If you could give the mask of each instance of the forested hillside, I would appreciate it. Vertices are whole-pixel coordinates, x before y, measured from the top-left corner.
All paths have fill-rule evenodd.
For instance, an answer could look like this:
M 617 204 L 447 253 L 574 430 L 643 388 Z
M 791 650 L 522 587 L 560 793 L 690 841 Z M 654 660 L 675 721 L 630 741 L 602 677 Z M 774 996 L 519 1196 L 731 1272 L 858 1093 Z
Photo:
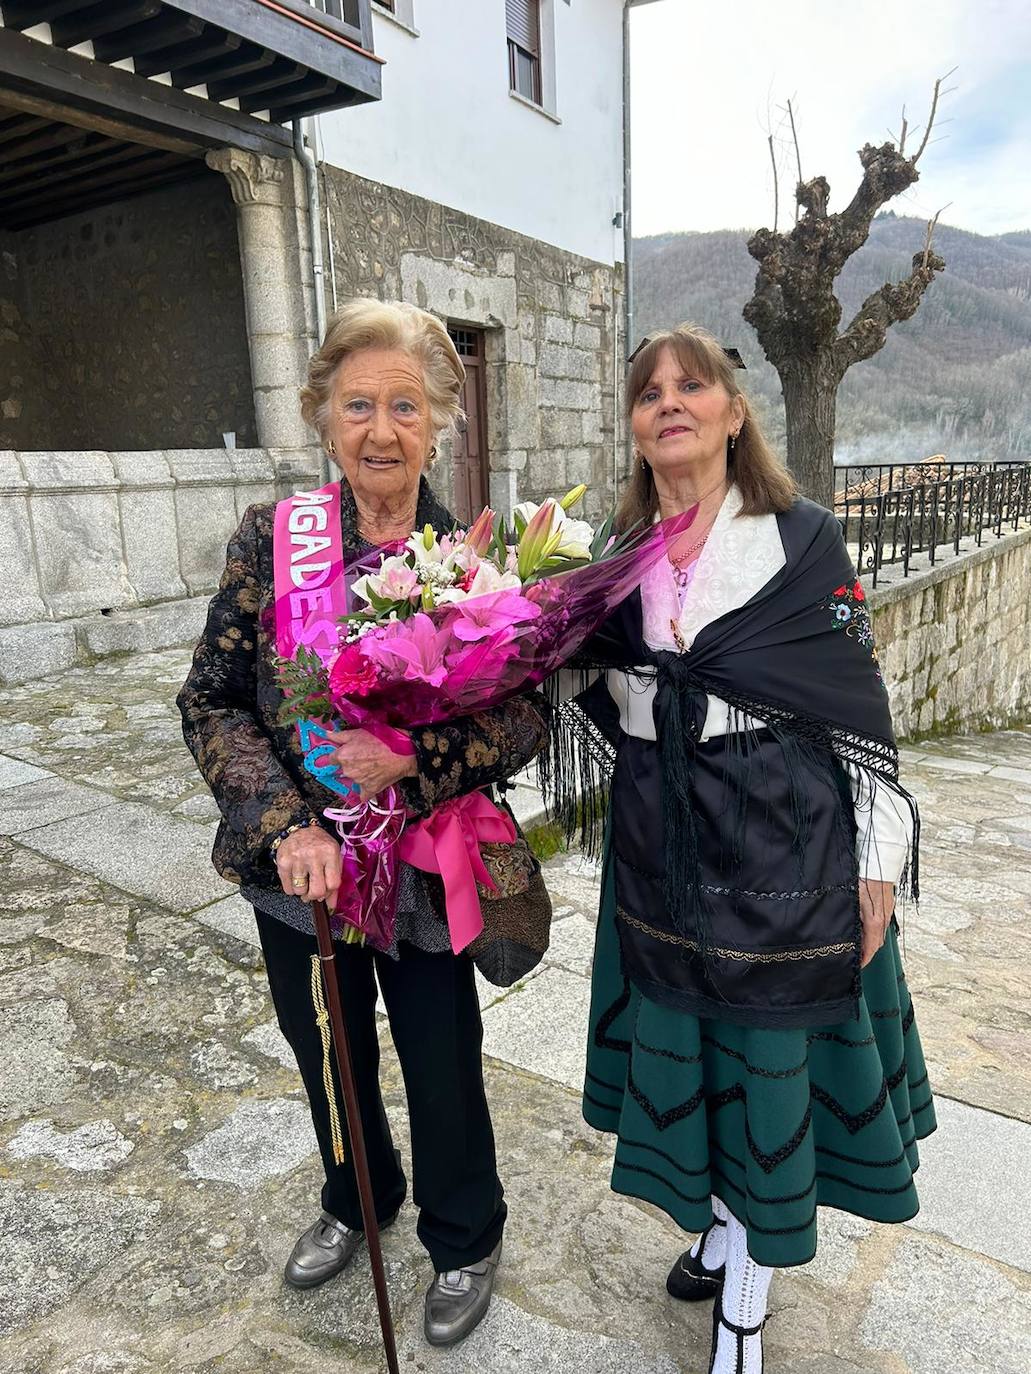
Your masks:
M 1031 231 L 988 237 L 940 226 L 934 241 L 948 268 L 930 287 L 915 318 L 894 327 L 882 352 L 849 370 L 838 393 L 837 461 L 900 461 L 943 452 L 954 458 L 1031 457 Z M 687 319 L 710 327 L 725 344 L 738 346 L 749 368 L 746 383 L 779 447 L 785 434 L 779 380 L 740 313 L 753 288 L 756 264 L 748 255 L 746 230 L 656 236 L 635 241 L 636 340 L 654 328 Z M 845 325 L 864 297 L 887 280 L 903 278 L 924 241 L 924 223 L 888 212 L 875 221 L 868 244 L 849 261 L 837 285 Z

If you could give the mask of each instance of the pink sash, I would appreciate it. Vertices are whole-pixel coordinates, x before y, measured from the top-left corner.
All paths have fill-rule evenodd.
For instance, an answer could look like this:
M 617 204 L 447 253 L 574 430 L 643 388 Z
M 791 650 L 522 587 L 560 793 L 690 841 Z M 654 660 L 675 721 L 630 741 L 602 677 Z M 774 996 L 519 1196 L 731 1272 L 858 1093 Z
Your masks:
M 348 609 L 341 530 L 339 483 L 333 482 L 315 492 L 300 492 L 276 504 L 273 547 L 277 652 L 283 659 L 292 659 L 298 647 L 312 648 L 327 665 L 339 644 L 337 625 Z M 335 747 L 317 722 L 305 721 L 297 725 L 306 769 L 329 789 L 347 798 L 358 790 L 349 780 L 341 778 L 337 769 L 320 761 Z

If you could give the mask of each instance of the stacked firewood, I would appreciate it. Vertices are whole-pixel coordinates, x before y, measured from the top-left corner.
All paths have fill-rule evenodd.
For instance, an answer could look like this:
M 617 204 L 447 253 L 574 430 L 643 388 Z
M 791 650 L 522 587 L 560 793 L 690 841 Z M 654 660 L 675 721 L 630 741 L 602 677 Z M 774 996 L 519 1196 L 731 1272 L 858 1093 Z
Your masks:
M 907 487 L 917 487 L 942 479 L 942 465 L 949 462 L 945 455 L 938 454 L 929 457 L 905 469 L 899 482 L 897 472 L 880 469 L 869 479 L 852 484 L 836 494 L 836 504 L 874 498 L 889 490 Z

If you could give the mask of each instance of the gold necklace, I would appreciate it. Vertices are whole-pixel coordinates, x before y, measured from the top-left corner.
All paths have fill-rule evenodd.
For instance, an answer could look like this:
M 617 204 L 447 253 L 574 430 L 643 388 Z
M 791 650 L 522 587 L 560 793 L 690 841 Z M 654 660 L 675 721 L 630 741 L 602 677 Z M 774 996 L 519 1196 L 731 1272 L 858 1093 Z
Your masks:
M 693 554 L 704 546 L 711 531 L 711 526 L 700 539 L 691 544 L 684 553 L 676 556 L 669 554 L 669 560 L 673 566 L 679 568 L 690 561 Z

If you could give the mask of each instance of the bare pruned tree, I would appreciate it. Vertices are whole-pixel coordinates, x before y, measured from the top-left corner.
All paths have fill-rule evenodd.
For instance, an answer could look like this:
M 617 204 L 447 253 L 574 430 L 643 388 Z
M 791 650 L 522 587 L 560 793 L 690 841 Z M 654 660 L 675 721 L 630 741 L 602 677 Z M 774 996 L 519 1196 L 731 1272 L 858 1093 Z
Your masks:
M 878 147 L 867 144 L 860 150 L 863 178 L 848 207 L 836 214 L 828 212 L 830 189 L 824 176 L 803 180 L 793 109 L 787 108 L 799 171 L 794 201 L 802 212 L 789 232 L 760 228 L 747 243 L 749 252 L 759 265 L 753 295 L 744 308 L 744 317 L 755 329 L 764 352 L 780 376 L 786 412 L 787 462 L 805 495 L 831 508 L 833 501 L 833 461 L 837 389 L 848 368 L 881 350 L 891 325 L 914 315 L 930 282 L 946 265 L 931 247 L 937 214 L 929 225 L 924 247 L 913 258 L 911 274 L 899 282 L 887 283 L 867 298 L 844 330 L 840 330 L 842 311 L 833 286 L 848 259 L 866 243 L 873 219 L 879 209 L 919 179 L 918 164 L 929 142 L 950 72 L 935 82 L 930 113 L 915 154 L 906 155 L 906 139 L 921 132 L 910 127 L 903 112 L 899 137 Z

